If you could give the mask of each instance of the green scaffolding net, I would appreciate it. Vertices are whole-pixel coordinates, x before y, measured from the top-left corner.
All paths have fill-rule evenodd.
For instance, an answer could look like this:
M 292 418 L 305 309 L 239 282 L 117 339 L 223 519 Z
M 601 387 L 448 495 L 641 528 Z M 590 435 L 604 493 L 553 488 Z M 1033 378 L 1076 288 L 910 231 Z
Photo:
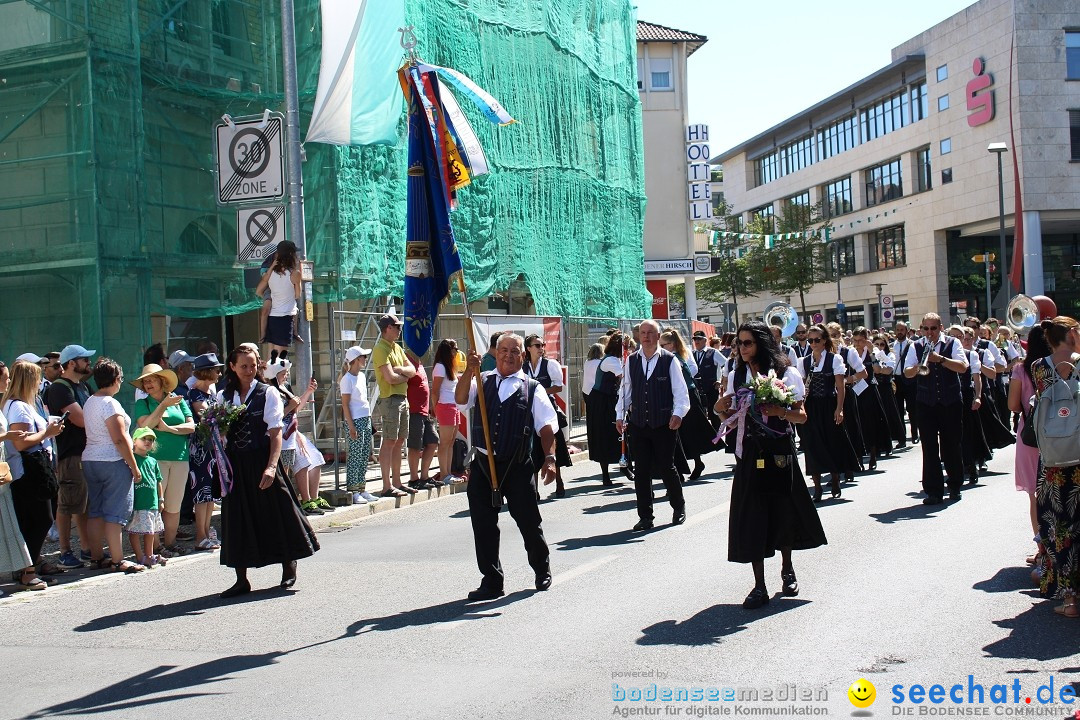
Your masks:
M 0 0 L 0 230 L 0 245 L 8 260 L 0 270 L 0 295 L 9 311 L 0 314 L 0 356 L 77 340 L 129 361 L 155 336 L 151 315 L 207 319 L 260 307 L 237 260 L 237 210 L 217 205 L 211 129 L 222 115 L 253 116 L 282 106 L 279 0 Z M 461 70 L 503 102 L 519 123 L 497 129 L 464 103 L 493 169 L 463 191 L 454 217 L 471 297 L 482 298 L 524 278 L 540 315 L 642 316 L 651 304 L 643 279 L 642 231 L 645 205 L 641 121 L 635 74 L 635 17 L 628 0 L 563 0 L 558 3 L 510 3 L 503 0 L 408 0 L 407 11 L 425 60 Z M 405 150 L 399 147 L 306 146 L 304 177 L 307 252 L 316 265 L 315 301 L 400 295 L 404 262 Z M 302 124 L 305 128 L 318 81 L 320 27 L 318 0 L 296 0 Z

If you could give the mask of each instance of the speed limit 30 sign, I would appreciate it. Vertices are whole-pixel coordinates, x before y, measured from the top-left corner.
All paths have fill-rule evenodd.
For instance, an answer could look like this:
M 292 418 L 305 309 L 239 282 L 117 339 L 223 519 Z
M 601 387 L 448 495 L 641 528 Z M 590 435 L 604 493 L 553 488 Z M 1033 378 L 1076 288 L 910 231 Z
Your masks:
M 219 123 L 215 128 L 215 152 L 218 187 L 218 203 L 223 205 L 237 203 L 278 199 L 284 196 L 283 131 L 283 117 L 273 114 L 256 118 Z

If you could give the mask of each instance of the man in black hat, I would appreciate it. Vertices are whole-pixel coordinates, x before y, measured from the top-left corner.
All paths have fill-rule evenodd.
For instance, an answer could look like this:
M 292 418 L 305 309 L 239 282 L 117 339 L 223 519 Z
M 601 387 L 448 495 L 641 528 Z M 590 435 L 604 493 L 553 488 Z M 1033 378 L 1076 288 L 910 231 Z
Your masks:
M 483 576 L 480 586 L 468 595 L 469 600 L 490 600 L 504 595 L 504 577 L 499 557 L 499 537 L 498 520 L 503 498 L 522 535 L 530 564 L 535 571 L 535 588 L 539 591 L 547 590 L 552 582 L 548 547 L 542 531 L 535 481 L 538 470 L 545 485 L 555 481 L 555 434 L 558 430 L 558 418 L 547 394 L 540 385 L 522 372 L 524 357 L 524 338 L 514 333 L 504 333 L 498 340 L 495 370 L 481 375 L 492 445 L 494 449 L 498 492 L 492 489 L 486 443 L 479 411 L 472 412 L 471 436 L 476 453 L 470 468 L 467 492 L 478 567 Z M 477 385 L 472 379 L 480 373 L 480 356 L 470 350 L 466 369 L 458 381 L 455 398 L 463 410 L 473 406 L 477 397 Z M 538 435 L 544 458 L 540 468 L 534 467 L 531 450 Z
M 708 339 L 704 331 L 698 330 L 693 333 L 694 359 L 697 365 L 698 371 L 694 378 L 696 387 L 708 414 L 709 420 L 715 429 L 719 429 L 720 419 L 715 412 L 714 407 L 719 397 L 720 387 L 718 376 L 718 371 L 725 361 L 718 351 L 707 344 Z

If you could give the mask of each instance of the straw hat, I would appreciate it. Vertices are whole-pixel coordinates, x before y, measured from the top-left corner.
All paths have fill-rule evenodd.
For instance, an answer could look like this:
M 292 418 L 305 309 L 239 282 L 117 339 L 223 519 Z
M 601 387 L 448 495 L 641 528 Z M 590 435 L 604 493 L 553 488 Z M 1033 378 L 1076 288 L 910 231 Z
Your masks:
M 172 370 L 164 369 L 159 365 L 155 364 L 149 364 L 144 366 L 139 376 L 128 382 L 139 389 L 143 389 L 142 381 L 146 378 L 152 376 L 156 376 L 160 377 L 166 394 L 171 393 L 178 386 L 178 379 L 176 375 Z

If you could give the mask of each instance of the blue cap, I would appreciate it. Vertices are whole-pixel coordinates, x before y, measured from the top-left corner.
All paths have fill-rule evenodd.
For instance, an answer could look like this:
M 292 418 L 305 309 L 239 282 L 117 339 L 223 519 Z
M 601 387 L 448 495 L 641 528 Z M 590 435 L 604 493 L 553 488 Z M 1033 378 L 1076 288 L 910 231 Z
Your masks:
M 89 350 L 77 344 L 65 346 L 60 353 L 59 361 L 62 366 L 72 360 L 79 358 L 88 358 L 92 357 L 96 354 L 96 350 Z

